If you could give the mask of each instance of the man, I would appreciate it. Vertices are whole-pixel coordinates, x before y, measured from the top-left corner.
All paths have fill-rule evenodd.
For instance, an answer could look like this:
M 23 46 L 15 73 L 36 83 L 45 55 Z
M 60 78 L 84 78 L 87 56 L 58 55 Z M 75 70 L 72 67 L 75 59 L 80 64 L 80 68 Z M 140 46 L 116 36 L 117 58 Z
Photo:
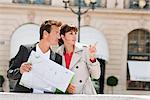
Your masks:
M 34 89 L 30 89 L 20 85 L 19 84 L 21 77 L 24 72 L 28 72 L 32 69 L 32 65 L 28 63 L 27 62 L 31 52 L 33 50 L 37 52 L 47 59 L 50 59 L 54 61 L 59 64 L 62 64 L 62 58 L 59 54 L 55 53 L 52 51 L 52 47 L 58 45 L 58 39 L 60 38 L 59 34 L 60 30 L 59 27 L 61 26 L 61 22 L 59 22 L 52 20 L 47 20 L 41 25 L 40 30 L 40 41 L 37 43 L 30 45 L 21 45 L 19 50 L 17 54 L 14 59 L 10 65 L 10 67 L 7 73 L 8 78 L 16 80 L 18 80 L 16 85 L 14 89 L 14 92 L 31 93 L 44 93 L 44 91 L 42 91 Z M 53 93 L 55 92 L 55 88 L 53 87 L 51 87 L 51 91 L 49 91 Z

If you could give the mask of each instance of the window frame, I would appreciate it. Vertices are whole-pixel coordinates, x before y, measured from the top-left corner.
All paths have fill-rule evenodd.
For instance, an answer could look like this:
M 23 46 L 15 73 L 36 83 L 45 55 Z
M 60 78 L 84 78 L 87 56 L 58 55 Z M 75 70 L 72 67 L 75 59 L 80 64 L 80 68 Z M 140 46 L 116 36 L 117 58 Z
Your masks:
M 150 61 L 150 51 L 147 51 L 147 52 L 144 50 L 142 50 L 146 52 L 142 53 L 144 52 L 139 52 L 137 48 L 137 52 L 132 52 L 132 50 L 129 50 L 129 49 L 133 47 L 129 47 L 130 46 L 136 47 L 138 45 L 144 45 L 140 42 L 143 41 L 145 41 L 146 44 L 147 40 L 149 44 L 148 45 L 148 49 L 150 49 L 149 45 L 150 43 L 150 32 L 146 30 L 142 29 L 138 29 L 131 31 L 128 35 L 128 57 L 127 60 L 143 61 Z M 127 90 L 139 90 L 146 91 L 150 91 L 150 82 L 138 81 L 132 81 L 130 80 L 130 76 L 128 67 L 128 63 L 127 65 Z M 144 34 L 144 37 L 141 36 Z M 143 47 L 144 49 L 146 48 L 144 47 Z M 144 57 L 143 58 L 143 59 L 140 58 Z M 133 45 L 135 44 L 136 46 Z M 144 46 L 146 46 L 145 44 Z M 138 59 L 139 58 L 141 59 Z

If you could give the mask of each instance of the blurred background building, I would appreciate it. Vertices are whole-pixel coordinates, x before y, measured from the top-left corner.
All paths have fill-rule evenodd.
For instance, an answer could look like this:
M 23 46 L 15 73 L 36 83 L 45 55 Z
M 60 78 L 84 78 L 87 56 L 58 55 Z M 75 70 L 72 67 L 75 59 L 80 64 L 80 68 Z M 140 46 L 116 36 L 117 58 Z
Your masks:
M 150 94 L 150 38 L 150 0 L 96 0 L 96 8 L 94 11 L 90 11 L 83 15 L 81 19 L 81 31 L 80 36 L 81 42 L 84 42 L 84 38 L 95 39 L 99 42 L 98 47 L 98 58 L 102 65 L 101 67 L 102 71 L 101 79 L 94 82 L 96 88 L 99 93 L 112 94 L 110 93 L 119 94 Z M 77 15 L 76 17 L 70 10 L 65 10 L 63 0 L 0 0 L 0 74 L 2 78 L 0 76 L 0 82 L 3 82 L 3 76 L 4 78 L 4 83 L 0 89 L 3 91 L 11 91 L 15 83 L 14 81 L 7 79 L 7 75 L 6 73 L 9 67 L 9 60 L 15 56 L 19 48 L 20 44 L 27 44 L 37 42 L 39 36 L 38 32 L 41 23 L 47 19 L 61 20 L 64 23 L 78 25 Z M 70 0 L 69 6 L 78 11 L 78 0 Z M 82 1 L 82 7 L 87 8 L 88 4 L 85 3 L 89 0 Z M 109 81 L 111 84 L 119 83 L 113 87 L 109 86 Z M 116 77 L 110 81 L 108 80 L 110 76 Z M 104 91 L 103 88 L 103 82 L 99 83 L 104 79 Z

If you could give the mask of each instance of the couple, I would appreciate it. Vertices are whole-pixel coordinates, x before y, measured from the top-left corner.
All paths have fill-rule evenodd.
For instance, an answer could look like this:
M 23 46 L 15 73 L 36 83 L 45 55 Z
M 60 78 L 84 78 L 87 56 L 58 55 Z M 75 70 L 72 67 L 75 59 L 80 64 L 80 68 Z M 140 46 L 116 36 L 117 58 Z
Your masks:
M 73 26 L 70 26 L 66 24 L 61 27 L 62 23 L 57 21 L 51 20 L 47 20 L 41 25 L 40 30 L 40 41 L 37 43 L 30 45 L 21 45 L 19 50 L 13 61 L 10 65 L 10 67 L 7 73 L 8 78 L 13 79 L 18 81 L 14 89 L 14 92 L 29 93 L 44 93 L 48 91 L 42 91 L 35 89 L 30 89 L 19 85 L 19 82 L 23 73 L 32 70 L 32 65 L 27 63 L 28 58 L 32 50 L 33 50 L 44 56 L 46 59 L 50 59 L 61 65 L 74 72 L 76 74 L 75 75 L 72 82 L 68 87 L 66 91 L 67 93 L 74 94 L 96 94 L 96 92 L 92 83 L 91 80 L 90 76 L 93 78 L 98 79 L 100 76 L 100 67 L 99 63 L 94 56 L 96 52 L 96 47 L 94 46 L 89 46 L 88 48 L 83 46 L 82 48 L 75 45 L 77 30 L 77 28 Z M 51 91 L 48 92 L 50 93 L 55 93 L 56 90 L 57 89 L 51 86 Z M 58 43 L 63 44 L 59 47 Z M 57 49 L 56 51 L 56 47 L 58 47 Z M 56 52 L 58 53 L 53 53 Z

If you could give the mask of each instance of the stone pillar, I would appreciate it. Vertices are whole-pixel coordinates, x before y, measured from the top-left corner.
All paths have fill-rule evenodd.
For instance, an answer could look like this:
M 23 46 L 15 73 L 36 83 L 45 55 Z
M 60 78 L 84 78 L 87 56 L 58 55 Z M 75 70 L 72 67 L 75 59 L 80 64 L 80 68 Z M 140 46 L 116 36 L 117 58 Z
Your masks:
M 87 14 L 84 16 L 84 25 L 90 25 L 91 21 L 91 16 Z
M 130 6 L 130 0 L 124 0 L 124 5 L 126 6 L 124 6 L 127 10 Z
M 107 0 L 101 0 L 100 6 L 104 8 L 106 8 Z
M 107 8 L 112 8 L 123 9 L 124 7 L 124 0 L 107 0 Z

